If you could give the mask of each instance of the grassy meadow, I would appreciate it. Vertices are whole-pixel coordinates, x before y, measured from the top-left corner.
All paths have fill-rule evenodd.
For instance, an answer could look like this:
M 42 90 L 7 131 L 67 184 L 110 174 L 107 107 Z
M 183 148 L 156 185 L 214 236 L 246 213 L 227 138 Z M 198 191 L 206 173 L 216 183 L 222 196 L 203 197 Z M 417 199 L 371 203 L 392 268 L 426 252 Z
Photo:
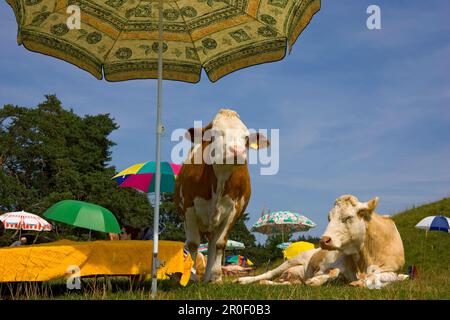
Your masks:
M 226 278 L 223 284 L 218 285 L 193 283 L 184 288 L 171 281 L 163 281 L 159 283 L 159 290 L 158 299 L 176 299 L 181 300 L 196 299 L 200 300 L 219 299 L 231 300 L 238 299 L 340 299 L 450 299 L 450 235 L 443 232 L 427 232 L 414 228 L 415 224 L 423 218 L 430 215 L 450 215 L 450 197 L 442 200 L 405 211 L 393 216 L 402 237 L 405 248 L 406 262 L 403 272 L 406 273 L 408 265 L 416 265 L 419 275 L 417 279 L 396 283 L 379 290 L 371 290 L 364 288 L 357 288 L 342 284 L 330 284 L 320 287 L 310 287 L 301 285 L 283 286 L 268 286 L 256 284 L 248 285 L 241 285 L 232 283 L 233 278 Z M 102 277 L 96 279 L 82 279 L 82 290 L 67 290 L 64 281 L 59 281 L 44 283 L 26 283 L 0 284 L 1 298 L 6 299 L 150 299 L 150 282 L 138 283 L 134 282 L 128 278 L 115 278 L 109 283 Z M 279 261 L 269 267 L 274 268 Z

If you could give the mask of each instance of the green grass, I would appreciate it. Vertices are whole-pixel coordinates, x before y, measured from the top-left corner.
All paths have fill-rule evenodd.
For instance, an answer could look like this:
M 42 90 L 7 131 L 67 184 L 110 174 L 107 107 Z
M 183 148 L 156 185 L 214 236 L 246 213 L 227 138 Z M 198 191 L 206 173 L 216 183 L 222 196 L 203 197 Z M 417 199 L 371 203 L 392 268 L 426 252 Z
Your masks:
M 425 232 L 414 227 L 417 222 L 428 215 L 450 215 L 450 197 L 436 202 L 408 210 L 393 216 L 404 242 L 406 263 L 403 272 L 406 272 L 408 265 L 417 265 L 420 277 L 416 279 L 393 284 L 380 290 L 373 290 L 353 287 L 343 284 L 331 284 L 320 287 L 311 287 L 299 285 L 285 286 L 266 286 L 257 284 L 247 285 L 240 285 L 232 283 L 232 279 L 226 279 L 224 283 L 219 285 L 205 284 L 190 284 L 184 288 L 170 281 L 159 282 L 159 290 L 158 299 L 170 299 L 185 300 L 196 299 L 200 300 L 219 299 L 231 300 L 238 299 L 360 299 L 450 299 L 450 235 L 442 232 L 429 232 L 427 236 Z M 0 291 L 3 298 L 10 299 L 136 299 L 150 299 L 150 282 L 135 283 L 128 278 L 113 279 L 110 288 L 102 278 L 96 279 L 83 279 L 82 290 L 67 290 L 64 281 L 58 281 L 46 283 L 32 283 L 6 284 L 0 285 Z

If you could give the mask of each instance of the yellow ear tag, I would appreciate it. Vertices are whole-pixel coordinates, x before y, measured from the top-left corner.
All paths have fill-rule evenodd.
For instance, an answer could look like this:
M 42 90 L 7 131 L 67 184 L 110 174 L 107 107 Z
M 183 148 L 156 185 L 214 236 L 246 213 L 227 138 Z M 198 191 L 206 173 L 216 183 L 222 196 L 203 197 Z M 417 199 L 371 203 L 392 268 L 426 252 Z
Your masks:
M 256 143 L 251 143 L 250 146 L 250 148 L 257 150 L 258 148 L 258 144 Z

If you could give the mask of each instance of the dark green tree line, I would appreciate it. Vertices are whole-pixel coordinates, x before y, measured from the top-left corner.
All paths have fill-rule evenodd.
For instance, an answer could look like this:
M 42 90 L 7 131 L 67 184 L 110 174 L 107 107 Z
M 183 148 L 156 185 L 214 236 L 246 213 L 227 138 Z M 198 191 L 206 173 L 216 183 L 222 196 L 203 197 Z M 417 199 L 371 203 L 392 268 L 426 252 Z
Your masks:
M 152 210 L 146 196 L 130 189 L 118 188 L 111 178 L 115 173 L 116 169 L 108 164 L 111 159 L 111 148 L 114 144 L 108 137 L 112 131 L 119 128 L 109 114 L 79 116 L 71 110 L 65 110 L 56 95 L 47 95 L 44 101 L 34 108 L 27 108 L 8 104 L 0 109 L 0 211 L 25 210 L 40 215 L 50 206 L 56 202 L 65 199 L 74 199 L 95 203 L 110 209 L 122 223 L 137 226 L 147 225 L 152 220 Z M 73 228 L 60 226 L 65 233 L 74 233 Z

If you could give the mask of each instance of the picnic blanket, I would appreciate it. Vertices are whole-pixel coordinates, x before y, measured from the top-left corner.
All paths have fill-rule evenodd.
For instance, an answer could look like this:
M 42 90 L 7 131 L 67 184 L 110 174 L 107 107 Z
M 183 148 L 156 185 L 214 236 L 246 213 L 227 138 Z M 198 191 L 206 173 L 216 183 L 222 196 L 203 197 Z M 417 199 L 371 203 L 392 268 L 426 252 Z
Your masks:
M 109 275 L 151 275 L 152 249 L 153 241 L 134 240 L 78 242 L 65 240 L 44 244 L 15 247 L 0 248 L 0 282 L 39 281 L 45 281 L 66 278 L 71 274 L 70 266 L 77 266 L 80 271 L 80 276 Z M 184 256 L 183 251 L 184 243 L 172 241 L 159 241 L 159 250 L 158 257 L 161 263 L 158 273 L 158 279 L 166 279 L 168 274 L 181 273 L 180 284 L 184 286 L 189 280 L 191 270 L 193 263 L 190 255 Z

